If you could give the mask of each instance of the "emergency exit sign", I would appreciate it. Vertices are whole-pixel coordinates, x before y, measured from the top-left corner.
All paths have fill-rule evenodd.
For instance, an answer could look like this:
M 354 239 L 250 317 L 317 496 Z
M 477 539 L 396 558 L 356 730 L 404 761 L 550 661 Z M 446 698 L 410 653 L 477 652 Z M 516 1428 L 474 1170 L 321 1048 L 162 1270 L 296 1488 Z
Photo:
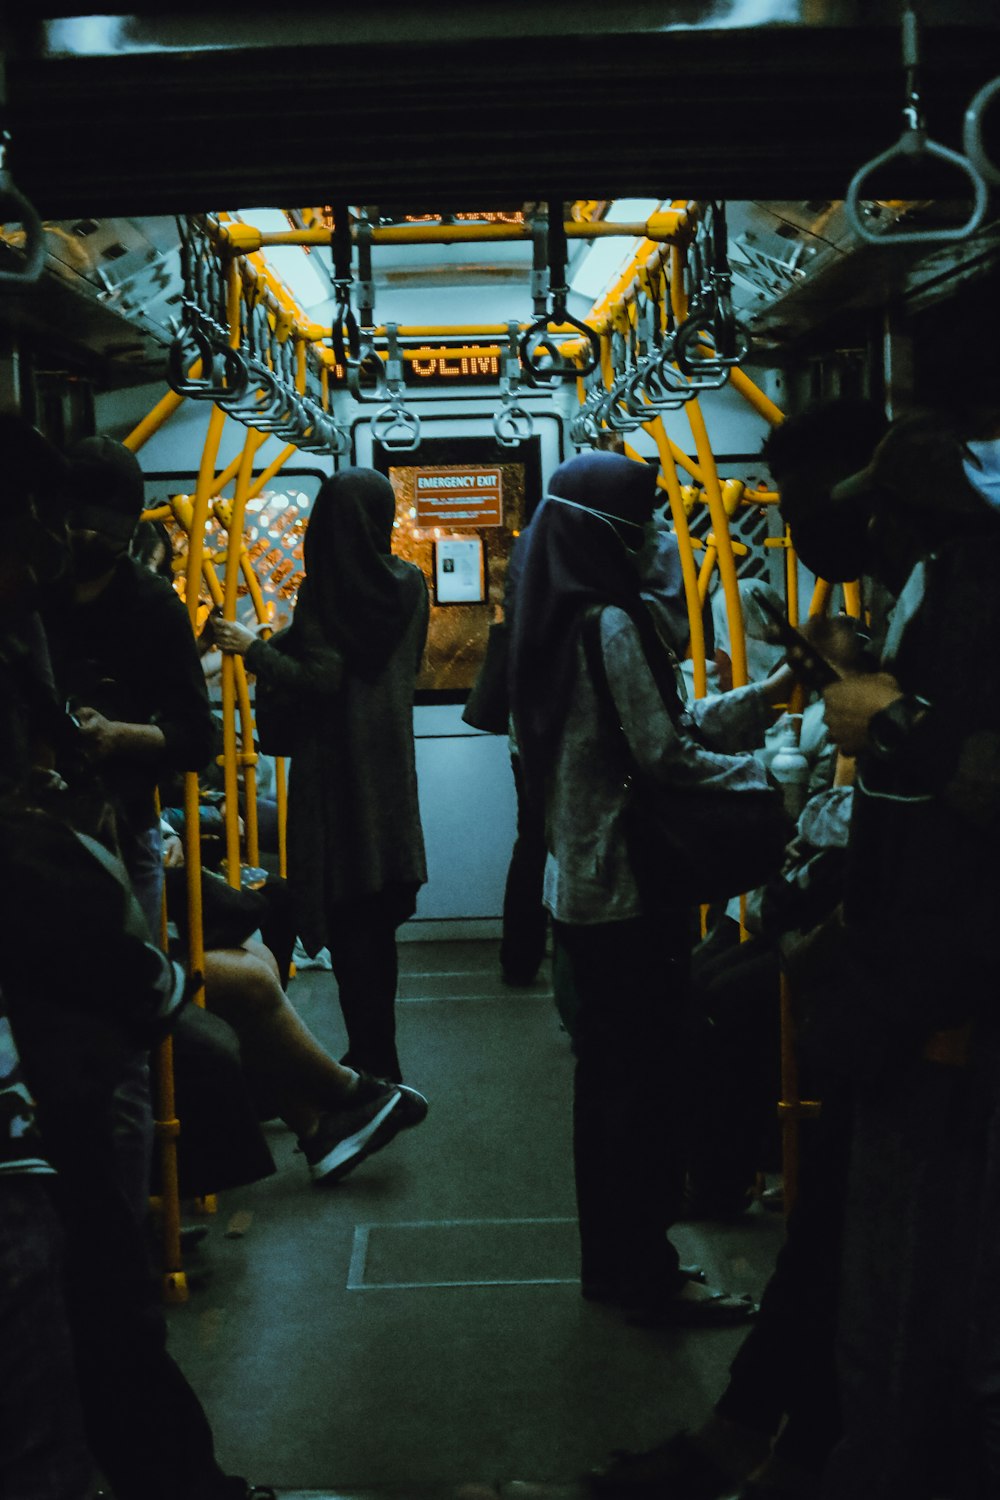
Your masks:
M 415 522 L 417 527 L 447 527 L 452 530 L 470 530 L 482 527 L 499 527 L 502 523 L 502 476 L 500 467 L 462 466 L 414 468 Z

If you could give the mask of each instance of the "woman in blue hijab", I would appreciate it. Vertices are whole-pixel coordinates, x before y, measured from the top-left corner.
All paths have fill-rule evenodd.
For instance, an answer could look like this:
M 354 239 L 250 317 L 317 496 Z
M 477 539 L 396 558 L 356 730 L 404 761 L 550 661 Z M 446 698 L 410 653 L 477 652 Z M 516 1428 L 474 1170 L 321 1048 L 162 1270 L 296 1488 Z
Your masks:
M 578 1007 L 575 1035 L 574 1154 L 584 1296 L 618 1305 L 642 1321 L 718 1326 L 747 1316 L 747 1304 L 696 1284 L 684 1272 L 667 1232 L 679 1213 L 683 1186 L 681 1029 L 689 951 L 689 911 L 684 907 L 644 903 L 629 857 L 625 826 L 626 796 L 619 731 L 600 704 L 587 662 L 582 629 L 592 609 L 599 610 L 599 641 L 607 682 L 633 757 L 648 775 L 670 783 L 724 780 L 744 758 L 727 753 L 761 741 L 771 702 L 788 683 L 778 678 L 695 706 L 699 741 L 674 725 L 647 662 L 636 623 L 644 612 L 637 561 L 652 518 L 657 486 L 657 469 L 611 452 L 581 453 L 558 468 L 526 536 L 511 646 L 511 707 L 528 793 L 544 811 L 548 852 L 544 898 L 571 969 Z

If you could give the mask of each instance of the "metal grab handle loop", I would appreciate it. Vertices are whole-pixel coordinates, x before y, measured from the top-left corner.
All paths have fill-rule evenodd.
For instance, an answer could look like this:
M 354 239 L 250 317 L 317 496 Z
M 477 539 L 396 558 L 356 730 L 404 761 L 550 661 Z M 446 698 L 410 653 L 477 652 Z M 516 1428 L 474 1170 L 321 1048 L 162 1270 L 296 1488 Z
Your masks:
M 45 233 L 40 216 L 33 205 L 16 186 L 6 165 L 7 136 L 5 132 L 0 138 L 0 223 L 21 222 L 24 233 L 24 243 L 22 249 L 25 259 L 24 265 L 13 271 L 0 270 L 0 285 L 22 285 L 34 283 L 40 278 L 46 259 Z
M 377 437 L 384 447 L 392 451 L 403 451 L 415 448 L 420 441 L 421 425 L 419 417 L 405 407 L 405 387 L 402 356 L 398 336 L 398 324 L 388 321 L 385 326 L 387 357 L 383 372 L 384 388 L 392 399 L 374 417 L 372 423 L 372 440 Z
M 518 403 L 504 405 L 493 417 L 493 431 L 499 446 L 515 449 L 534 435 L 534 424 L 532 414 Z
M 976 171 L 988 182 L 995 186 L 1000 185 L 1000 168 L 986 153 L 982 133 L 982 119 L 985 112 L 1000 92 L 1000 76 L 979 90 L 970 102 L 964 118 L 963 129 L 963 145 L 966 156 Z
M 384 448 L 390 451 L 403 451 L 415 449 L 420 442 L 421 428 L 420 419 L 416 414 L 407 410 L 400 399 L 395 399 L 375 414 L 371 423 L 372 441 L 379 441 Z
M 720 387 L 728 377 L 729 369 L 737 365 L 744 359 L 749 348 L 749 336 L 742 324 L 732 320 L 732 334 L 735 344 L 727 353 L 720 352 L 717 336 L 701 317 L 695 316 L 687 319 L 678 332 L 676 340 L 676 361 L 679 368 L 694 386 L 705 389 Z M 713 353 L 699 356 L 698 347 L 706 344 L 713 348 Z
M 923 131 L 904 131 L 899 141 L 864 165 L 850 180 L 844 202 L 845 213 L 852 227 L 861 239 L 870 244 L 932 244 L 965 239 L 975 232 L 983 222 L 988 202 L 988 193 L 986 181 L 971 161 L 961 154 L 925 137 Z M 922 155 L 948 162 L 960 170 L 972 182 L 974 197 L 972 211 L 964 224 L 950 228 L 939 228 L 931 230 L 895 230 L 879 233 L 866 224 L 859 207 L 864 183 L 880 167 L 902 156 L 913 158 Z
M 500 383 L 502 398 L 502 406 L 493 416 L 493 431 L 499 446 L 515 449 L 534 435 L 534 424 L 532 416 L 519 402 L 520 374 L 521 369 L 518 345 L 519 323 L 514 319 L 507 322 L 508 348 L 503 360 L 503 372 Z
M 528 383 L 537 388 L 552 388 L 555 381 L 576 379 L 594 372 L 600 361 L 600 339 L 594 329 L 567 311 L 569 290 L 566 281 L 567 243 L 561 202 L 553 201 L 548 204 L 547 224 L 550 309 L 541 286 L 539 260 L 542 237 L 538 220 L 533 231 L 535 268 L 532 279 L 536 318 L 520 340 L 519 351 L 522 368 Z M 590 348 L 590 356 L 582 360 L 565 358 L 548 329 L 549 322 L 557 324 L 566 323 L 585 336 Z M 550 364 L 543 366 L 537 362 L 541 353 L 548 357 Z
M 922 115 L 918 80 L 919 58 L 918 22 L 915 11 L 908 7 L 902 15 L 902 59 L 905 72 L 905 89 L 903 109 L 903 130 L 897 142 L 865 164 L 851 178 L 844 200 L 844 209 L 849 224 L 864 242 L 874 244 L 931 244 L 964 240 L 981 226 L 988 204 L 987 183 L 972 160 L 927 137 Z M 865 222 L 860 211 L 863 185 L 879 168 L 902 157 L 914 160 L 922 156 L 945 162 L 955 167 L 970 181 L 973 191 L 973 207 L 966 223 L 950 228 L 875 232 Z

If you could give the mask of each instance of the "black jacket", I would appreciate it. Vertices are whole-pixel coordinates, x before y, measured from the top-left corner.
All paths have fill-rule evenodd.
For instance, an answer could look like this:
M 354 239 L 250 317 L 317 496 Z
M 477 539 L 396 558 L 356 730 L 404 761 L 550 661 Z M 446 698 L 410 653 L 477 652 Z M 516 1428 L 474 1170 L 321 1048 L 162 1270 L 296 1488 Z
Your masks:
M 129 557 L 122 557 L 106 591 L 92 603 L 78 604 L 71 599 L 55 599 L 43 613 L 59 696 L 74 705 L 92 707 L 113 721 L 159 726 L 167 742 L 157 760 L 117 758 L 102 763 L 102 778 L 133 831 L 148 827 L 155 821 L 153 791 L 162 772 L 200 769 L 211 757 L 214 726 L 204 678 L 185 607 L 168 583 Z

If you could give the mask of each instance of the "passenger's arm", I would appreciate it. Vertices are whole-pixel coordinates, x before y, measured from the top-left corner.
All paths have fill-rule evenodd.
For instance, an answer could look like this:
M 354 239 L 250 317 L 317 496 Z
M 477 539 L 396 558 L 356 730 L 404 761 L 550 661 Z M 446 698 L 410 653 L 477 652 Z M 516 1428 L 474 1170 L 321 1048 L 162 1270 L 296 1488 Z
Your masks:
M 86 747 L 95 760 L 129 759 L 176 771 L 195 771 L 206 763 L 212 754 L 213 732 L 211 709 L 197 650 L 183 604 L 171 589 L 163 589 L 150 596 L 149 618 L 146 624 L 149 655 L 149 673 L 155 684 L 155 708 L 150 722 L 144 723 L 111 720 L 89 705 L 80 706 L 76 715 Z
M 330 696 L 339 691 L 343 677 L 343 659 L 337 650 L 320 639 L 307 633 L 301 643 L 301 655 L 292 656 L 267 641 L 256 639 L 249 646 L 245 655 L 247 669 L 272 686 L 291 693 L 312 697 Z
M 657 779 L 674 784 L 718 782 L 742 775 L 748 756 L 707 749 L 683 721 L 676 725 L 665 706 L 642 650 L 637 631 L 625 613 L 611 607 L 603 612 L 601 635 L 608 683 L 633 757 L 642 770 Z M 737 691 L 749 695 L 744 702 L 743 723 L 756 722 L 754 716 L 760 713 L 763 726 L 766 707 L 758 687 Z

